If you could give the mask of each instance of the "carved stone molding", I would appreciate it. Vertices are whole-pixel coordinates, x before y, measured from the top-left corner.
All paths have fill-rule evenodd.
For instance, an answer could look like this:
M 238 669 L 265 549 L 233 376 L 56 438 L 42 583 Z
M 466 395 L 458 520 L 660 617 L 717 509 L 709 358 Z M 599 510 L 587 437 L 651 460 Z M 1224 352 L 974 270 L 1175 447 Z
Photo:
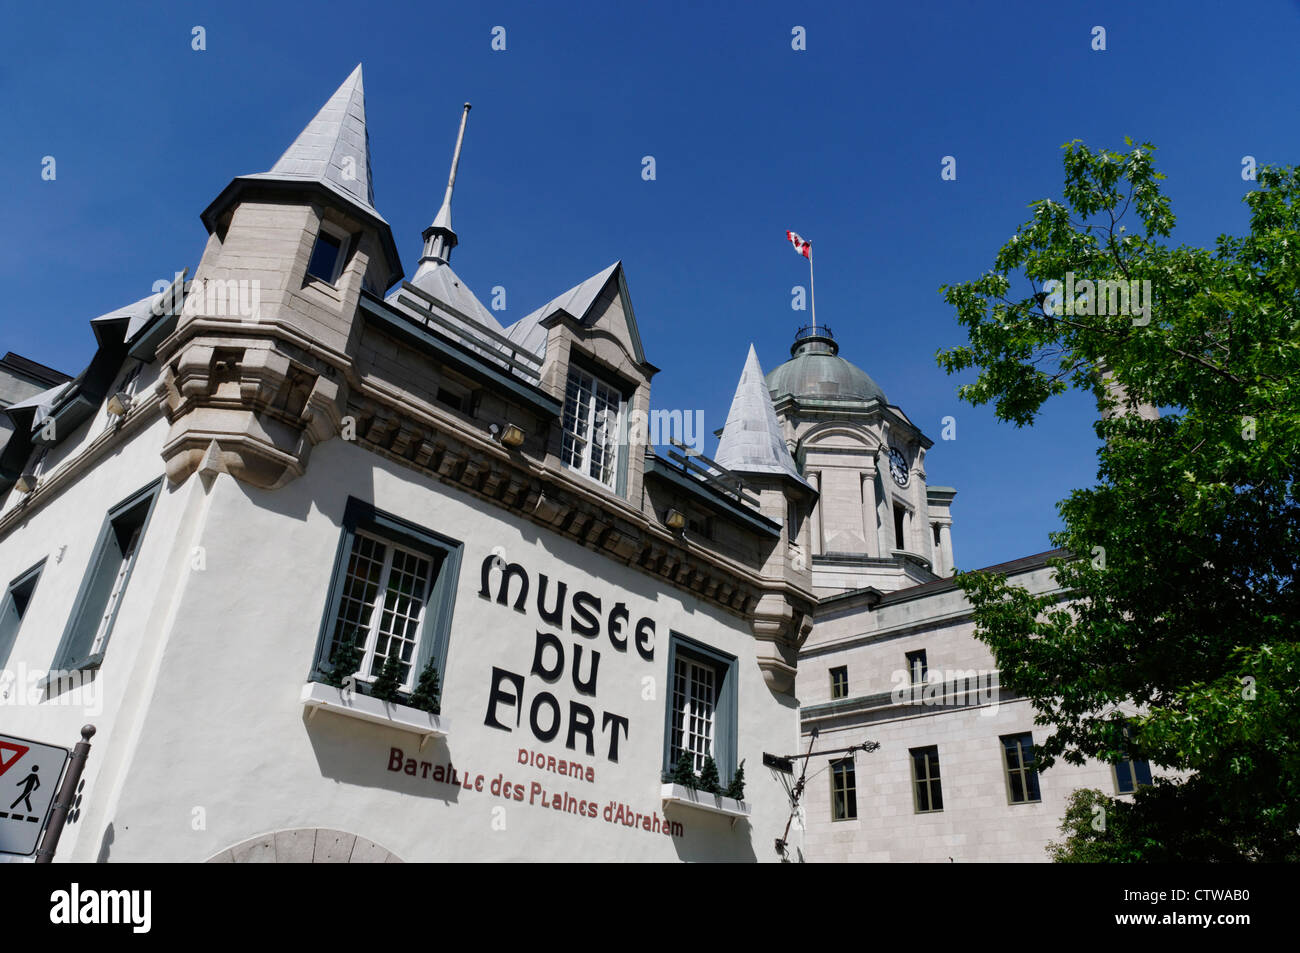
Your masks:
M 165 412 L 171 426 L 162 451 L 169 480 L 180 484 L 207 462 L 208 469 L 216 467 L 247 483 L 269 490 L 283 486 L 303 473 L 312 447 L 339 432 L 346 395 L 335 379 L 297 363 L 270 346 L 226 346 L 193 340 L 165 367 L 160 384 Z

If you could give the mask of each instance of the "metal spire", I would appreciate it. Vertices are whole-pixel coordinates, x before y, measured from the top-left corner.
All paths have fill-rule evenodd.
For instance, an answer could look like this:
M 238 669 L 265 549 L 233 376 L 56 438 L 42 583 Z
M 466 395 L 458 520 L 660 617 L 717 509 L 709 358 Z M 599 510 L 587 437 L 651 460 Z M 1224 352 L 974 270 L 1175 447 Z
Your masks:
M 449 263 L 450 251 L 458 243 L 458 239 L 452 227 L 451 210 L 451 202 L 459 164 L 468 114 L 472 105 L 467 102 L 464 106 L 452 161 L 447 187 L 442 205 L 433 222 L 423 233 L 425 243 L 421 264 L 427 259 Z

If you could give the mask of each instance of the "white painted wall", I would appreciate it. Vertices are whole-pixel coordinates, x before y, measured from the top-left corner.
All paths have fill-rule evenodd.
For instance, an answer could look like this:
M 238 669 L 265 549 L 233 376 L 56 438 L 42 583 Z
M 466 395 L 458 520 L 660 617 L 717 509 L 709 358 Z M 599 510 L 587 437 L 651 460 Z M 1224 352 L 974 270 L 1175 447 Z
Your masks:
M 109 860 L 201 860 L 267 831 L 307 827 L 340 828 L 381 844 L 405 860 L 776 860 L 773 841 L 785 828 L 788 804 L 779 778 L 760 764 L 763 750 L 788 755 L 798 741 L 794 700 L 774 697 L 762 681 L 747 624 L 505 512 L 336 439 L 315 449 L 305 476 L 279 491 L 259 491 L 220 475 L 205 496 L 193 478 L 187 528 L 166 524 L 180 537 L 192 532 L 204 551 L 205 570 L 180 574 L 174 615 L 120 798 L 97 821 L 94 836 L 72 843 L 68 859 L 94 860 L 106 840 Z M 350 495 L 465 543 L 443 693 L 443 715 L 452 725 L 450 736 L 415 755 L 416 737 L 323 711 L 308 725 L 298 697 L 314 657 L 346 499 Z M 569 651 L 577 641 L 602 653 L 596 698 L 578 696 L 568 678 L 550 687 L 529 677 L 527 692 L 546 687 L 564 704 L 571 697 L 630 718 L 630 731 L 616 764 L 604 756 L 598 731 L 596 757 L 574 756 L 595 769 L 594 785 L 518 764 L 520 747 L 568 758 L 562 735 L 549 744 L 539 743 L 525 725 L 509 733 L 483 725 L 493 665 L 528 675 L 540 620 L 531 597 L 526 616 L 478 596 L 479 566 L 496 545 L 530 571 L 534 595 L 539 570 L 603 598 L 627 603 L 633 621 L 646 614 L 657 622 L 654 663 L 614 650 L 605 636 L 590 642 L 566 631 L 558 633 Z M 674 839 L 388 771 L 390 748 L 484 776 L 485 788 L 501 772 L 511 781 L 598 802 L 620 801 L 640 813 L 659 812 L 670 628 L 739 658 L 739 756 L 745 759 L 753 821 L 741 823 L 678 808 L 667 816 L 685 823 L 686 837 Z M 505 807 L 505 831 L 493 830 L 493 807 Z M 645 677 L 654 678 L 654 699 L 642 700 Z

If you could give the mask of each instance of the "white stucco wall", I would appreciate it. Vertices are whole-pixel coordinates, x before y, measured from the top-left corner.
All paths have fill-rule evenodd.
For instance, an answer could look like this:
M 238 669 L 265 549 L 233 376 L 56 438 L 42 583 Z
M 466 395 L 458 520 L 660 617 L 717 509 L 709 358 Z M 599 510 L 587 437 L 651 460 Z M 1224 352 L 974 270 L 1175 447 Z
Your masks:
M 295 828 L 340 828 L 382 845 L 404 860 L 776 860 L 773 841 L 785 828 L 788 804 L 780 778 L 760 764 L 763 750 L 788 755 L 798 741 L 795 700 L 772 695 L 761 678 L 747 624 L 483 502 L 336 439 L 315 449 L 306 474 L 280 491 L 256 491 L 222 474 L 192 512 L 205 568 L 184 573 L 173 623 L 122 793 L 105 822 L 113 829 L 70 850 L 69 859 L 92 860 L 108 841 L 107 859 L 201 861 L 260 833 Z M 465 543 L 443 686 L 442 712 L 451 734 L 420 751 L 417 736 L 323 711 L 308 725 L 299 697 L 314 656 L 348 495 Z M 675 838 L 609 823 L 600 816 L 612 801 L 642 814 L 661 813 L 660 790 L 670 629 L 738 658 L 739 757 L 744 759 L 753 820 L 738 822 L 681 808 L 668 808 L 667 817 L 684 823 L 685 837 Z M 530 675 L 537 629 L 551 631 L 535 610 L 538 572 L 600 597 L 606 614 L 612 602 L 627 602 L 632 626 L 644 614 L 656 622 L 654 662 L 614 649 L 605 633 L 592 640 L 561 630 L 570 666 L 575 643 L 601 653 L 596 697 L 578 696 L 568 675 L 550 686 Z M 533 738 L 525 710 L 522 727 L 510 732 L 484 725 L 494 665 L 526 676 L 526 700 L 544 687 L 565 706 L 573 697 L 597 712 L 596 755 L 564 748 L 564 730 L 549 744 Z M 497 547 L 528 570 L 532 583 L 526 614 L 478 597 L 480 564 Z M 388 770 L 393 747 L 416 759 L 484 778 L 482 793 Z M 573 760 L 594 768 L 594 784 L 518 763 L 519 748 Z M 598 804 L 596 820 L 528 803 L 534 784 Z M 617 762 L 609 760 L 599 719 L 606 710 L 630 719 Z M 525 802 L 494 797 L 487 788 L 500 775 L 525 788 Z
M 164 475 L 158 449 L 167 430 L 166 422 L 158 417 L 71 483 L 54 499 L 0 537 L 0 584 L 5 585 L 44 558 L 43 570 L 4 668 L 10 691 L 0 699 L 0 732 L 69 748 L 79 740 L 81 726 L 90 723 L 98 729 L 84 774 L 82 809 L 66 826 L 58 853 L 62 860 L 75 854 L 93 861 L 100 847 L 96 817 L 111 808 L 116 788 L 131 757 L 137 723 L 144 714 L 153 663 L 163 635 L 179 568 L 186 564 L 185 510 L 194 502 L 190 486 L 173 489 L 163 484 L 115 622 L 101 667 L 80 685 L 49 693 L 35 685 L 52 666 L 109 508 Z M 90 433 L 72 435 L 69 446 L 82 446 L 102 429 L 99 414 L 84 426 Z M 61 446 L 60 459 L 69 456 Z

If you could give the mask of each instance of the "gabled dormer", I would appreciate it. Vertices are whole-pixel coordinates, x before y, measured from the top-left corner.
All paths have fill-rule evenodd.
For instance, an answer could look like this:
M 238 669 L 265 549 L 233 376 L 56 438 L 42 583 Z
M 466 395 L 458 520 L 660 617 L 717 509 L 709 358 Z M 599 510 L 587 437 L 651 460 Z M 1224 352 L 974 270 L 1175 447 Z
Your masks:
M 650 380 L 659 369 L 646 361 L 621 262 L 617 262 L 567 291 L 506 329 L 506 338 L 542 358 L 540 377 L 542 389 L 565 405 L 560 426 L 552 435 L 547 450 L 547 464 L 627 501 L 640 500 L 650 401 Z

